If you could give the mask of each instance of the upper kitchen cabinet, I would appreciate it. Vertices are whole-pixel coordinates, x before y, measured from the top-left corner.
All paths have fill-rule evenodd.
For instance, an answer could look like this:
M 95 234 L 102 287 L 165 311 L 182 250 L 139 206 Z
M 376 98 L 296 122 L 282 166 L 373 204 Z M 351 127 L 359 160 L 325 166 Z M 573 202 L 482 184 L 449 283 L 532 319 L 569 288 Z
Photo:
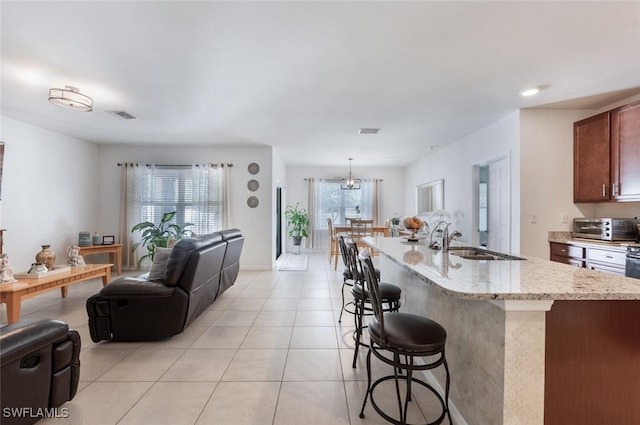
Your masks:
M 640 102 L 635 102 L 574 123 L 574 202 L 640 201 Z
M 615 109 L 611 113 L 611 139 L 612 159 L 611 163 L 612 189 L 612 196 L 618 201 L 635 201 L 640 200 L 640 101 Z
M 606 112 L 574 123 L 574 202 L 595 202 L 608 201 L 610 197 L 610 114 Z

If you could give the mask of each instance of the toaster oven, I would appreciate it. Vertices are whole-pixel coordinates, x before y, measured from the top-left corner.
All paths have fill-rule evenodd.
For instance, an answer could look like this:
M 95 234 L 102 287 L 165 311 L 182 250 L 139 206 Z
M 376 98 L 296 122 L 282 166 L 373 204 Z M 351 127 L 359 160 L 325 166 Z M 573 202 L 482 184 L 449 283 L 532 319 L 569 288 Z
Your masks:
M 635 241 L 638 237 L 638 229 L 637 220 L 632 218 L 574 218 L 573 223 L 573 229 L 572 233 L 574 238 L 582 238 L 606 241 Z

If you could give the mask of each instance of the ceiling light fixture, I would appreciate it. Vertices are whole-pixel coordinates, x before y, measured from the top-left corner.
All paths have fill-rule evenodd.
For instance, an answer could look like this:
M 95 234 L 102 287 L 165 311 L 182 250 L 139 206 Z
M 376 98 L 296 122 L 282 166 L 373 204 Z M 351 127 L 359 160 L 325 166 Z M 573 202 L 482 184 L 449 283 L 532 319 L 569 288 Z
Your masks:
M 360 128 L 359 130 L 359 134 L 378 134 L 380 130 L 379 128 Z
M 350 161 L 348 178 L 346 179 L 342 179 L 341 184 L 341 189 L 344 190 L 356 190 L 360 189 L 361 181 L 360 179 L 355 179 L 352 177 L 351 164 L 353 158 L 349 158 L 348 157 L 349 163 Z
M 539 93 L 540 89 L 536 87 L 522 91 L 521 94 L 520 92 L 521 96 L 527 97 L 532 96 L 538 93 Z
M 93 108 L 93 100 L 89 97 L 80 93 L 77 88 L 70 86 L 65 86 L 65 89 L 55 88 L 51 88 L 49 91 L 49 96 L 48 100 L 52 103 L 58 106 L 76 111 L 87 112 L 91 112 Z

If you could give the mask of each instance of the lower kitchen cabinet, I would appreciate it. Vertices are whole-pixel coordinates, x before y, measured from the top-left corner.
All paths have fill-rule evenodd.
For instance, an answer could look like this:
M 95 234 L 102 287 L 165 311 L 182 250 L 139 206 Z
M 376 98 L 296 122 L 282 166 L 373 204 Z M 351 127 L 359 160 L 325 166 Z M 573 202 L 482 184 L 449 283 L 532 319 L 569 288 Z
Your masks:
M 623 275 L 625 274 L 625 267 L 626 255 L 624 251 L 617 250 L 598 247 L 587 247 L 579 246 L 568 243 L 550 242 L 550 260 L 562 263 L 574 265 L 578 267 L 585 267 L 589 269 L 609 273 Z

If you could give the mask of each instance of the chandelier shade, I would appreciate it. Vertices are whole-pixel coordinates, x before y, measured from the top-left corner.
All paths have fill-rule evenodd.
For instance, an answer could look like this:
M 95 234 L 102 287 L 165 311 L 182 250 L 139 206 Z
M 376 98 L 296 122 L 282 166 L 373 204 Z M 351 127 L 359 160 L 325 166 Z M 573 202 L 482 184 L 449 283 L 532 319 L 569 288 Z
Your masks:
M 91 112 L 93 108 L 93 101 L 90 97 L 80 93 L 77 88 L 70 86 L 65 86 L 65 89 L 55 88 L 51 88 L 49 91 L 49 96 L 48 100 L 55 105 L 76 111 L 87 112 Z
M 354 179 L 352 175 L 351 167 L 351 163 L 353 159 L 354 158 L 349 158 L 350 165 L 349 166 L 349 173 L 347 178 L 341 180 L 341 189 L 344 190 L 357 190 L 361 188 L 361 179 Z

